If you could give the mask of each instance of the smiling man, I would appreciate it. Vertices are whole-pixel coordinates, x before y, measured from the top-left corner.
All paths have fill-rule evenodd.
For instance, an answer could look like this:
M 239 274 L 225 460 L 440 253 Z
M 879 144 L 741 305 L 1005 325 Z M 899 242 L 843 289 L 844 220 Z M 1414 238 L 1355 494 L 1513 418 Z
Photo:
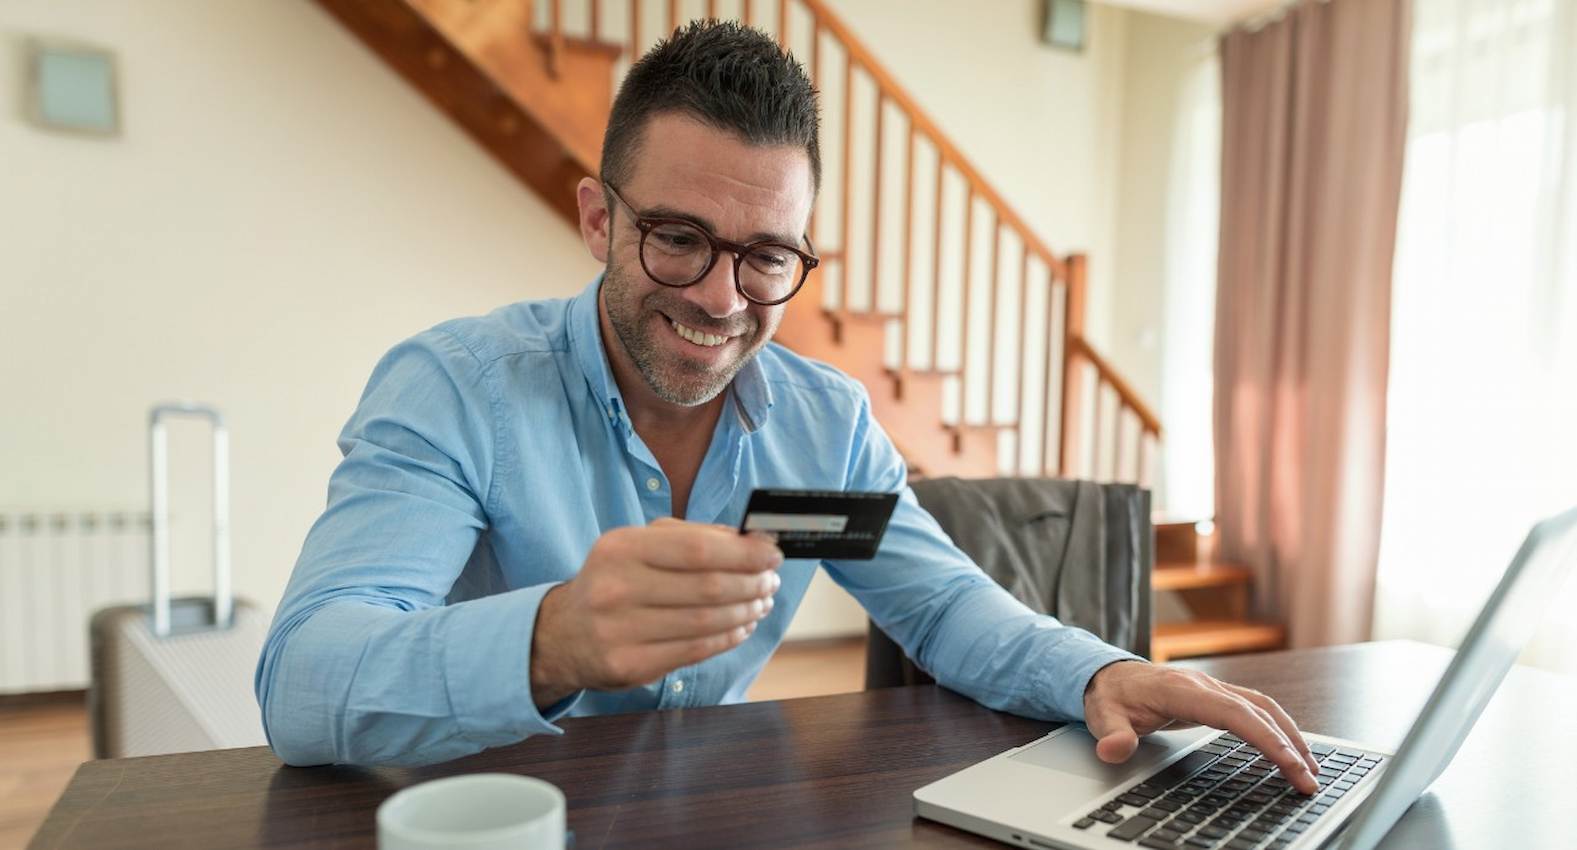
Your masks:
M 817 262 L 805 232 L 820 179 L 817 98 L 801 68 L 762 33 L 733 24 L 698 23 L 676 33 L 631 68 L 614 105 L 604 145 L 601 179 L 579 184 L 580 233 L 606 272 L 572 300 L 516 303 L 484 317 L 447 322 L 396 347 L 380 362 L 339 441 L 344 458 L 331 479 L 327 508 L 308 536 L 258 666 L 257 691 L 270 744 L 287 763 L 427 763 L 559 730 L 559 717 L 739 702 L 782 637 L 816 569 L 823 566 L 938 682 L 992 707 L 1038 718 L 1085 720 L 1107 761 L 1128 759 L 1141 735 L 1181 720 L 1229 728 L 1262 750 L 1303 790 L 1313 789 L 1308 748 L 1284 711 L 1263 695 L 1193 673 L 1154 666 L 1021 605 L 958 551 L 906 488 L 906 466 L 872 416 L 865 390 L 840 372 L 770 344 L 785 309 Z M 753 487 L 903 492 L 876 560 L 853 563 L 786 561 L 770 539 L 734 532 Z

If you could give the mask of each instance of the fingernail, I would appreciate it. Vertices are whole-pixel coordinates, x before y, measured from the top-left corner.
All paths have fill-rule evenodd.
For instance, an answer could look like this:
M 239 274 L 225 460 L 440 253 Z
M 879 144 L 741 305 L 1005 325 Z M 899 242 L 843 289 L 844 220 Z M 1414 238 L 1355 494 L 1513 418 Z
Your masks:
M 764 604 L 763 615 L 771 611 L 775 605 L 775 601 L 774 597 L 768 596 L 763 600 Z
M 770 569 L 774 569 L 781 565 L 784 559 L 781 549 L 773 545 L 763 562 L 766 567 Z
M 781 587 L 782 581 L 781 576 L 774 572 L 771 576 L 772 587 L 774 593 Z

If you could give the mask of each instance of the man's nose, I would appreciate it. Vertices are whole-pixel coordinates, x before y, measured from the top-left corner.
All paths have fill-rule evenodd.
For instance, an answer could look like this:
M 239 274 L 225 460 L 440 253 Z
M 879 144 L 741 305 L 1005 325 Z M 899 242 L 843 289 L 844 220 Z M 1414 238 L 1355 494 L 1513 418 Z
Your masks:
M 713 266 L 701 280 L 686 289 L 689 300 L 703 308 L 711 318 L 723 319 L 741 312 L 749 306 L 749 301 L 742 296 L 736 283 L 736 270 L 733 253 L 721 250 Z

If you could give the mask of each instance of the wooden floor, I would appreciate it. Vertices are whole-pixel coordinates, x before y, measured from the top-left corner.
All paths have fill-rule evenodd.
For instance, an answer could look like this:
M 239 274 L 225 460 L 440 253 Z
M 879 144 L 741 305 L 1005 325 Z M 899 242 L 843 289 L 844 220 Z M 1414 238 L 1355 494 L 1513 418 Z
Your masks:
M 89 758 L 91 748 L 85 706 L 80 698 L 55 698 L 47 701 L 18 705 L 0 705 L 0 850 L 24 847 L 81 762 Z M 751 700 L 759 701 L 857 691 L 863 687 L 864 661 L 864 638 L 816 641 L 785 645 L 775 654 L 748 694 Z

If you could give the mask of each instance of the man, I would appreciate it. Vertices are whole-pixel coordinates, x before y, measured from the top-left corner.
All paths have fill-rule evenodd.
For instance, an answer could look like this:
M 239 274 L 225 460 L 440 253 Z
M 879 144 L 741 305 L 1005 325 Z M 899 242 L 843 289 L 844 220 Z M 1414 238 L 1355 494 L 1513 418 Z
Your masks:
M 756 486 L 904 492 L 875 561 L 823 565 L 938 682 L 992 707 L 1038 718 L 1086 720 L 1106 761 L 1126 760 L 1142 735 L 1175 721 L 1229 728 L 1264 751 L 1300 790 L 1313 791 L 1312 757 L 1291 719 L 1268 697 L 1193 673 L 1156 667 L 1020 605 L 957 550 L 905 488 L 905 465 L 871 415 L 865 390 L 837 371 L 769 344 L 785 307 L 816 261 L 805 232 L 819 181 L 817 98 L 800 66 L 761 33 L 737 25 L 701 23 L 677 33 L 633 66 L 613 106 L 598 179 L 578 186 L 581 233 L 606 273 L 573 300 L 519 303 L 480 318 L 451 321 L 399 345 L 380 362 L 339 443 L 345 457 L 331 479 L 327 509 L 308 536 L 259 663 L 257 689 L 270 744 L 289 763 L 433 763 L 558 729 L 558 717 L 737 702 L 781 639 L 818 564 L 786 561 L 770 539 L 732 531 Z

